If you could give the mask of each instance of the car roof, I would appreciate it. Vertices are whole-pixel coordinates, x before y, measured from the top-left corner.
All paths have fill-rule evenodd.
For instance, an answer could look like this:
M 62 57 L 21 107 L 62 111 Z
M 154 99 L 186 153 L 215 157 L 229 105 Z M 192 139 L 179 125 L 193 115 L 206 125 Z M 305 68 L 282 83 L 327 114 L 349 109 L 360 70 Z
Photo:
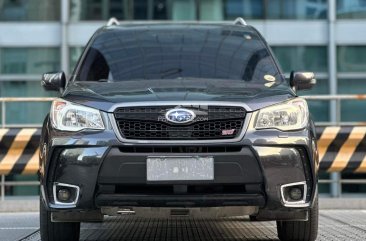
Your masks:
M 134 30 L 138 31 L 140 30 L 144 31 L 149 30 L 171 30 L 184 29 L 205 30 L 219 28 L 223 30 L 237 31 L 241 31 L 245 32 L 249 31 L 258 33 L 255 28 L 250 25 L 242 25 L 230 23 L 231 22 L 225 23 L 220 23 L 210 22 L 212 23 L 204 22 L 172 22 L 166 21 L 168 22 L 128 22 L 119 24 L 115 24 L 108 26 L 103 26 L 100 30 L 100 32 L 121 31 L 126 30 L 130 30 L 128 31 Z

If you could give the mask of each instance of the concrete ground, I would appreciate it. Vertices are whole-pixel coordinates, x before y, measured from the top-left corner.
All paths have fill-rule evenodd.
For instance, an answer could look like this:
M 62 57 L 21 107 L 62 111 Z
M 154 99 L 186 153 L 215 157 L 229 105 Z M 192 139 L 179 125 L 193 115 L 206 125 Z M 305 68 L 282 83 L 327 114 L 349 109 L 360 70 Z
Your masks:
M 181 218 L 159 219 L 147 219 L 124 216 L 116 218 L 107 218 L 105 223 L 90 224 L 82 223 L 81 240 L 111 240 L 151 240 L 158 241 L 163 240 L 167 241 L 180 240 L 227 240 L 231 241 L 242 240 L 277 240 L 276 233 L 275 222 L 249 222 L 247 218 L 217 219 L 199 219 Z M 345 198 L 335 199 L 322 197 L 320 200 L 320 227 L 319 240 L 366 240 L 366 198 Z M 29 198 L 15 199 L 8 199 L 4 201 L 0 201 L 0 241 L 15 241 L 22 240 L 35 241 L 40 241 L 39 230 L 39 221 L 38 217 L 39 205 L 38 197 L 27 197 Z
M 277 240 L 276 229 L 275 222 L 249 222 L 248 218 L 204 219 L 182 218 L 173 217 L 165 219 L 151 218 L 139 218 L 131 216 L 108 217 L 104 223 L 82 223 L 80 240 L 87 241 L 141 241 L 145 240 L 164 241 L 207 241 L 211 240 L 218 241 L 224 240 L 228 241 L 251 240 Z M 319 233 L 318 240 L 331 241 L 341 240 L 350 241 L 366 240 L 366 210 L 321 210 L 320 214 Z M 1 213 L 0 224 L 0 237 L 1 241 L 16 241 L 20 240 L 35 241 L 40 241 L 38 213 L 22 213 Z
M 0 213 L 0 241 L 9 241 L 20 240 L 25 237 L 32 233 L 36 232 L 39 228 L 39 222 L 38 213 L 34 212 L 31 213 L 27 212 L 20 212 L 16 213 Z

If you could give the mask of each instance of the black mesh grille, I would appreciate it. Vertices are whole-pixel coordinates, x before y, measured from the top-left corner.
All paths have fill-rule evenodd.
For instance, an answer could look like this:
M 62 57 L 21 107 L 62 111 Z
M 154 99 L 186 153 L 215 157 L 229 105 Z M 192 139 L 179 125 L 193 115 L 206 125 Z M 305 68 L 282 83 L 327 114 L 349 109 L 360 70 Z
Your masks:
M 195 111 L 196 117 L 193 122 L 186 124 L 176 124 L 168 122 L 165 118 L 165 113 L 171 109 L 177 108 L 174 106 L 154 106 L 152 107 L 126 107 L 118 108 L 114 114 L 122 136 L 127 139 L 165 140 L 197 140 L 220 139 L 228 139 L 236 137 L 240 134 L 245 118 L 246 113 L 243 107 L 227 106 L 179 106 L 179 108 L 183 108 Z

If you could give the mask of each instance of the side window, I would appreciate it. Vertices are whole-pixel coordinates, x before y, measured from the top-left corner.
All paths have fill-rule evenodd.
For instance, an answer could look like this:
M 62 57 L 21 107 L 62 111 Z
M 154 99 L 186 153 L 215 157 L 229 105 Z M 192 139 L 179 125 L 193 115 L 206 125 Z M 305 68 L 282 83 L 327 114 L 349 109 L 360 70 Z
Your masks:
M 86 56 L 80 72 L 78 78 L 81 81 L 98 81 L 102 79 L 108 79 L 109 71 L 109 67 L 103 55 L 98 50 L 94 48 L 90 48 Z

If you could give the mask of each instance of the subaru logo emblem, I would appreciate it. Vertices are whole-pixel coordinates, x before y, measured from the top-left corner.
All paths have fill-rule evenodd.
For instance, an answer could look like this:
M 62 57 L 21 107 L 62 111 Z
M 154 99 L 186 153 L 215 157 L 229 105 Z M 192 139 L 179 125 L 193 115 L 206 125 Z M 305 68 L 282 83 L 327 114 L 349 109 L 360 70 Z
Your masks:
M 188 123 L 194 120 L 196 116 L 196 115 L 193 111 L 186 109 L 179 108 L 175 109 L 172 109 L 168 111 L 165 115 L 166 120 L 173 123 L 177 123 L 181 124 Z

